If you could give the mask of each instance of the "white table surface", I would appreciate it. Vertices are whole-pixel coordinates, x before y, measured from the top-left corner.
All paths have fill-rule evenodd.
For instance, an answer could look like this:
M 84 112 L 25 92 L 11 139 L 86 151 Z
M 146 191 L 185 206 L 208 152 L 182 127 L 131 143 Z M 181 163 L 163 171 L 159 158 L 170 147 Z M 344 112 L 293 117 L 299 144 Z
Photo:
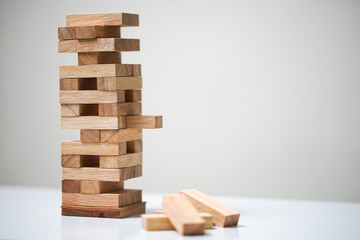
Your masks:
M 242 213 L 237 227 L 227 228 L 216 228 L 212 230 L 206 230 L 205 236 L 196 236 L 184 237 L 179 235 L 174 231 L 158 231 L 148 232 L 141 229 L 141 222 L 139 217 L 133 217 L 125 219 L 116 219 L 73 217 L 61 216 L 61 189 L 0 186 L 0 239 L 84 239 L 88 240 L 97 239 L 152 239 L 156 240 L 169 239 L 270 239 L 324 239 L 328 240 L 335 239 L 360 239 L 360 203 L 305 201 L 243 198 L 227 197 L 214 197 L 217 199 Z M 162 194 L 144 193 L 143 198 L 147 203 L 147 213 L 160 209 Z

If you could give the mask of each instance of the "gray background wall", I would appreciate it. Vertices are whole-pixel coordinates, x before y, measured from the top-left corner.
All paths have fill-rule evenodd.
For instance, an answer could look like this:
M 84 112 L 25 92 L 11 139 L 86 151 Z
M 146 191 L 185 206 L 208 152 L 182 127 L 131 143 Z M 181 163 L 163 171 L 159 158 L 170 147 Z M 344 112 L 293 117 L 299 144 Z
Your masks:
M 57 26 L 65 26 L 65 15 L 74 13 L 127 12 L 140 14 L 140 27 L 123 29 L 123 37 L 141 38 L 141 52 L 123 54 L 124 63 L 142 63 L 144 84 L 143 97 L 143 114 L 164 114 L 164 129 L 144 131 L 144 177 L 126 182 L 126 186 L 142 188 L 146 191 L 175 192 L 182 188 L 194 187 L 210 194 L 232 195 L 258 197 L 360 201 L 360 20 L 360 1 L 354 1 L 120 1 L 1 1 L 0 3 L 0 84 L 1 133 L 0 184 L 42 186 L 60 186 L 61 175 L 60 160 L 60 140 L 78 139 L 79 133 L 75 130 L 60 130 L 60 107 L 58 103 L 58 66 L 76 64 L 76 54 L 57 54 Z

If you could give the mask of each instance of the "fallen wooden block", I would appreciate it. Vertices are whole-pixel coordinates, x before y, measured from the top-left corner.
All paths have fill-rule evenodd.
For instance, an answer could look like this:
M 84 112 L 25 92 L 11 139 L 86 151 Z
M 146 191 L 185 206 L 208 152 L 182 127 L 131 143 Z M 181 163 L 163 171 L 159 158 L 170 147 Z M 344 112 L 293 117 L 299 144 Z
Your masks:
M 185 197 L 178 195 L 165 195 L 163 198 L 162 207 L 165 213 L 176 230 L 178 232 L 183 235 L 195 235 L 204 234 L 205 221 L 203 219 L 199 214 L 192 204 Z
M 237 225 L 240 213 L 226 206 L 207 195 L 206 195 L 195 189 L 190 189 L 184 190 L 179 191 L 180 195 L 185 197 L 196 207 L 199 212 L 205 212 L 209 213 L 213 215 L 213 220 L 216 225 L 224 227 L 233 226 Z
M 97 78 L 97 89 L 100 90 L 105 90 L 109 91 L 114 90 L 138 89 L 142 89 L 142 78 L 140 77 L 101 77 Z
M 163 128 L 162 127 L 162 116 L 126 116 L 126 123 L 127 128 L 147 129 Z
M 97 116 L 99 115 L 98 110 L 98 104 L 61 104 L 61 116 L 64 117 L 86 116 Z
M 62 179 L 73 180 L 96 180 L 101 181 L 118 182 L 122 182 L 128 179 L 142 176 L 142 165 L 135 166 L 118 169 L 93 168 L 62 168 Z
M 61 117 L 61 128 L 64 129 L 121 129 L 126 128 L 126 117 L 110 117 L 88 116 L 81 116 L 79 117 Z
M 80 181 L 78 180 L 62 180 L 62 192 L 73 193 L 79 193 L 80 191 Z
M 61 91 L 72 90 L 97 90 L 97 83 L 96 78 L 64 78 L 60 79 L 60 89 Z
M 125 128 L 127 129 L 111 130 L 100 130 L 100 141 L 105 143 L 124 142 L 133 141 L 142 139 L 142 131 L 141 129 L 137 129 Z
M 99 156 L 89 155 L 62 155 L 61 159 L 62 165 L 62 167 L 72 168 L 87 167 L 99 167 Z
M 61 104 L 86 104 L 107 103 L 114 103 L 125 102 L 125 92 L 124 90 L 116 91 L 109 91 L 85 90 L 83 91 L 60 91 L 59 96 L 60 105 Z
M 85 39 L 104 38 L 120 38 L 120 29 L 119 27 L 107 26 L 85 26 L 83 27 L 58 27 L 58 39 L 60 40 L 75 39 Z
M 78 65 L 82 65 L 99 64 L 121 64 L 121 53 L 119 52 L 79 52 L 78 55 Z
M 204 219 L 205 223 L 205 229 L 212 229 L 213 227 L 213 220 L 212 222 L 213 216 L 211 214 L 207 213 L 199 213 L 202 218 Z M 153 214 L 161 214 L 166 215 L 164 211 L 162 210 L 156 210 L 158 211 L 154 211 Z
M 134 166 L 143 164 L 142 163 L 142 154 L 141 152 L 139 153 L 134 153 L 116 156 L 100 156 L 99 164 L 100 168 L 122 168 Z
M 126 154 L 127 150 L 126 148 L 127 148 L 126 142 L 112 143 L 84 143 L 79 141 L 73 140 L 75 141 L 63 141 L 61 144 L 61 153 L 64 154 L 85 155 L 119 155 Z
M 134 115 L 141 114 L 142 110 L 142 106 L 141 102 L 125 102 L 121 103 L 115 103 L 99 104 L 99 116 L 104 117 L 113 117 L 130 115 Z
M 124 188 L 124 182 L 109 182 L 94 180 L 83 180 L 81 181 L 80 182 L 80 193 L 96 194 L 112 192 L 118 190 L 120 190 Z
M 120 13 L 103 13 L 101 14 L 77 14 L 67 15 L 66 18 L 66 26 L 70 27 L 73 26 L 119 26 L 123 27 L 132 26 L 137 26 L 139 25 L 139 21 L 138 14 Z

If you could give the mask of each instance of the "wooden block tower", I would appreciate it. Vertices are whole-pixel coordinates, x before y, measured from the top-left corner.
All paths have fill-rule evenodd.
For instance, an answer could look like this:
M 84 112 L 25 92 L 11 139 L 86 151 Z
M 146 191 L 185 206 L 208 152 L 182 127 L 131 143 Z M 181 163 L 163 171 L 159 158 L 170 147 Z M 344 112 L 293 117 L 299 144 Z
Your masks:
M 80 129 L 80 141 L 66 141 L 61 143 L 62 185 L 62 215 L 79 216 L 121 218 L 145 212 L 145 204 L 142 200 L 142 190 L 124 189 L 124 180 L 142 176 L 142 129 L 153 129 L 162 127 L 162 116 L 142 116 L 141 92 L 142 84 L 141 65 L 135 64 L 122 64 L 121 57 L 121 52 L 128 51 L 140 51 L 139 39 L 123 39 L 120 35 L 121 27 L 139 26 L 138 15 L 123 13 L 109 13 L 107 14 L 85 14 L 67 15 L 66 20 L 66 27 L 58 27 L 58 53 L 78 53 L 78 66 L 60 66 L 60 85 L 61 125 L 62 129 Z

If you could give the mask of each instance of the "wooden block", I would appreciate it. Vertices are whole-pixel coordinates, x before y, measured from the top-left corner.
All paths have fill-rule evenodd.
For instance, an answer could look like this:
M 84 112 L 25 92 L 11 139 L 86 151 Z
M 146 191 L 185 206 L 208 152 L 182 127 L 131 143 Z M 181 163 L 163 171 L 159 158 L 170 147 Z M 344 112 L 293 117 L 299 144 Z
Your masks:
M 163 128 L 162 127 L 162 116 L 126 116 L 126 120 L 127 128 L 147 129 Z
M 199 212 L 205 212 L 209 213 L 213 215 L 213 220 L 215 224 L 222 227 L 235 226 L 237 225 L 240 213 L 224 205 L 207 195 L 206 195 L 195 189 L 189 189 L 187 190 L 181 190 L 179 194 L 185 197 L 196 207 Z
M 61 128 L 64 129 L 119 129 L 126 128 L 126 118 L 124 117 L 109 117 L 87 116 L 81 116 L 79 117 L 62 117 L 61 120 Z
M 101 77 L 97 78 L 97 89 L 100 90 L 108 90 L 106 91 L 115 90 L 138 89 L 142 89 L 142 78 L 140 77 Z
M 71 66 L 60 66 L 59 68 L 60 78 L 84 78 L 107 77 L 113 77 L 117 76 L 121 77 L 134 76 L 140 76 L 141 72 L 141 67 L 138 65 L 134 66 L 131 64 L 95 64 L 93 65 Z
M 125 92 L 124 90 L 114 91 L 109 91 L 85 90 L 83 91 L 60 91 L 59 94 L 59 100 L 61 104 L 84 104 L 105 103 L 110 103 L 125 102 Z
M 141 216 L 142 222 L 142 227 L 143 229 L 148 231 L 161 230 L 175 230 L 175 229 L 169 220 L 169 219 L 163 211 L 160 211 L 164 213 L 162 213 L 146 214 Z M 205 223 L 205 229 L 211 229 L 213 228 L 212 221 L 212 215 L 210 214 L 204 213 L 200 213 L 200 216 L 204 219 Z
M 99 156 L 87 155 L 62 155 L 62 167 L 70 168 L 89 167 L 99 167 Z
M 125 101 L 128 102 L 138 102 L 142 100 L 141 91 L 142 90 L 125 90 Z
M 105 143 L 120 142 L 124 142 L 138 140 L 142 139 L 142 130 L 140 129 L 135 129 L 125 128 L 127 129 L 113 130 L 100 130 L 100 141 Z
M 73 39 L 84 39 L 103 38 L 120 38 L 120 28 L 118 27 L 106 26 L 85 26 L 83 27 L 58 27 L 58 39 L 60 40 Z
M 131 216 L 140 214 L 145 213 L 145 202 L 140 202 L 142 203 L 138 203 L 119 208 L 101 207 L 97 207 L 75 206 L 62 206 L 62 215 L 65 216 L 73 216 L 92 217 L 115 218 L 125 218 Z
M 98 105 L 96 104 L 61 104 L 61 116 L 64 117 L 87 116 L 98 116 Z
M 81 193 L 96 194 L 111 192 L 115 191 L 116 190 L 120 190 L 124 188 L 124 182 L 108 182 L 93 180 L 83 180 L 81 181 L 80 182 L 80 191 Z
M 125 102 L 123 103 L 117 103 L 99 104 L 99 108 L 98 113 L 99 111 L 99 116 L 104 117 L 113 117 L 130 115 L 134 115 L 141 114 L 142 110 L 142 103 L 140 102 Z
M 133 189 L 126 189 L 122 190 L 118 190 L 110 193 L 95 194 L 73 193 L 62 193 L 62 204 L 65 205 L 92 206 L 105 207 L 120 207 L 133 204 L 138 203 L 142 201 L 142 191 Z
M 93 143 L 100 142 L 100 130 L 95 130 L 81 129 L 80 132 L 80 141 L 86 143 Z
M 79 52 L 78 55 L 78 65 L 82 65 L 99 64 L 121 64 L 121 53 L 117 52 Z
M 139 18 L 137 14 L 121 13 L 102 13 L 100 14 L 77 14 L 67 15 L 66 18 L 66 26 L 70 27 L 75 26 L 119 26 L 123 27 L 130 26 L 138 26 L 139 24 Z
M 163 198 L 162 207 L 165 213 L 176 230 L 179 233 L 183 235 L 195 235 L 204 234 L 205 221 L 203 219 L 199 214 L 195 208 L 188 199 L 182 196 L 178 195 L 164 195 Z
M 80 191 L 80 181 L 78 180 L 62 180 L 62 192 L 73 193 L 79 193 Z
M 61 153 L 64 154 L 86 155 L 119 155 L 126 154 L 126 144 L 125 142 L 115 143 L 83 143 L 79 141 L 63 141 L 61 144 Z
M 60 89 L 61 91 L 74 90 L 95 90 L 97 89 L 97 85 L 96 78 L 62 78 L 64 79 L 60 79 Z
M 100 156 L 100 168 L 122 168 L 140 165 L 142 164 L 142 153 L 131 153 L 133 154 L 128 154 L 116 156 Z
M 142 165 L 137 165 L 139 166 L 135 166 L 118 169 L 93 168 L 62 168 L 62 179 L 77 180 L 94 180 L 103 181 L 118 182 L 122 182 L 128 179 L 142 176 Z
M 58 53 L 67 53 L 90 52 L 113 52 L 134 51 L 140 51 L 140 43 L 139 39 L 133 39 L 111 38 L 96 38 L 98 39 L 76 40 L 60 40 L 58 43 Z
M 142 140 L 136 140 L 134 141 L 125 142 L 127 143 L 127 153 L 137 153 L 142 152 Z

